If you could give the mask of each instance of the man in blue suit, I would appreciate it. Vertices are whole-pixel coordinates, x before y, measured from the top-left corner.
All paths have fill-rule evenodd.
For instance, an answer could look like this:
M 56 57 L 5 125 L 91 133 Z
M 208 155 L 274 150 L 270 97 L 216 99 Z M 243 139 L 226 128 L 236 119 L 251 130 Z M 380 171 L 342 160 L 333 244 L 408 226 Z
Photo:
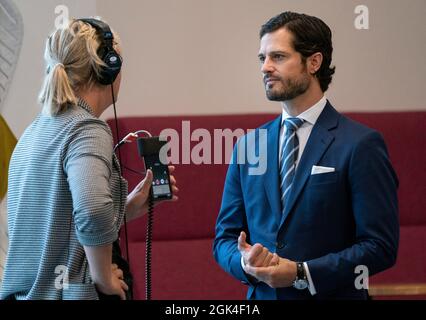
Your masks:
M 215 259 L 225 271 L 249 286 L 247 299 L 368 299 L 367 277 L 391 267 L 396 261 L 399 237 L 397 193 L 398 180 L 389 160 L 385 143 L 379 133 L 347 118 L 336 111 L 324 95 L 336 68 L 330 67 L 332 56 L 331 30 L 323 21 L 315 17 L 291 12 L 284 12 L 271 19 L 261 28 L 259 58 L 268 100 L 282 101 L 282 115 L 250 133 L 238 142 L 226 178 L 221 209 L 217 219 L 214 252 Z M 240 160 L 252 149 L 259 151 L 267 149 L 267 167 L 264 174 L 253 174 L 253 165 Z M 261 129 L 267 132 L 267 148 L 259 148 Z

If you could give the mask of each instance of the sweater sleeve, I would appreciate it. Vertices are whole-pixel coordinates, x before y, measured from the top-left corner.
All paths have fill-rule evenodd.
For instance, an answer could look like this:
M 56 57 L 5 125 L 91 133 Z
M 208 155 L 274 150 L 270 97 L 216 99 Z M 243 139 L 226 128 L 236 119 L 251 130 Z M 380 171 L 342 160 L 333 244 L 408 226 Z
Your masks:
M 103 121 L 96 119 L 85 119 L 77 124 L 73 129 L 64 158 L 63 168 L 66 175 L 72 197 L 73 209 L 73 217 L 75 224 L 77 237 L 82 245 L 91 246 L 98 246 L 112 243 L 118 236 L 118 232 L 115 221 L 113 198 L 111 193 L 110 182 L 112 171 L 112 166 L 113 144 L 111 135 L 106 125 Z

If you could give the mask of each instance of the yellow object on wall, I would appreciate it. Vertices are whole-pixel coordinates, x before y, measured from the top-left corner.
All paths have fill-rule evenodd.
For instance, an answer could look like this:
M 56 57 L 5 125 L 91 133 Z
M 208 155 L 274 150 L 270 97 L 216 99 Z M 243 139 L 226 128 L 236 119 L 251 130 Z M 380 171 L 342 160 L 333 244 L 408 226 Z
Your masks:
M 17 141 L 14 135 L 10 129 L 6 122 L 0 114 L 0 203 L 5 195 L 7 191 L 7 182 L 9 162 L 13 151 Z

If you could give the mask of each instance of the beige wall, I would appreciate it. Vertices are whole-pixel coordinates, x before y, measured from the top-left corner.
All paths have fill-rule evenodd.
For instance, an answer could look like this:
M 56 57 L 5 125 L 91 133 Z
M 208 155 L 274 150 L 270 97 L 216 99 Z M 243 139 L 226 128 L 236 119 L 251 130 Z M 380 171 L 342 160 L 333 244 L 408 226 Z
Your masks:
M 259 26 L 272 16 L 284 10 L 293 10 L 319 16 L 328 23 L 334 33 L 334 38 L 336 74 L 328 95 L 339 110 L 349 111 L 426 109 L 423 94 L 426 82 L 426 40 L 424 18 L 426 14 L 426 1 L 422 0 L 344 0 L 306 0 L 302 1 L 264 0 L 260 1 L 244 0 L 197 0 L 123 1 L 119 9 L 113 0 L 97 1 L 99 13 L 111 22 L 121 34 L 125 53 L 124 79 L 119 106 L 119 115 L 152 114 L 190 114 L 260 112 L 278 112 L 279 105 L 265 100 L 257 58 Z M 354 8 L 360 4 L 368 5 L 370 13 L 370 30 L 357 30 L 354 26 L 355 15 Z
M 78 16 L 96 15 L 96 0 L 14 0 L 22 15 L 24 26 L 24 37 L 17 67 L 13 78 L 12 83 L 4 104 L 0 112 L 7 121 L 16 136 L 20 136 L 24 130 L 41 109 L 37 102 L 38 93 L 40 89 L 45 70 L 45 66 L 43 58 L 45 41 L 54 28 L 55 14 L 55 8 L 59 5 L 63 4 L 68 6 L 70 14 Z
M 67 1 L 41 0 L 16 0 L 23 12 L 25 27 L 24 47 L 15 78 L 3 113 L 18 136 L 39 110 L 36 100 L 43 72 L 42 51 L 44 39 L 53 26 L 54 6 L 61 3 L 68 5 L 72 15 L 101 15 L 120 33 L 123 44 L 125 64 L 118 108 L 119 115 L 151 115 L 279 112 L 279 104 L 268 102 L 265 98 L 261 82 L 260 68 L 257 61 L 258 43 L 258 29 L 268 18 L 284 10 L 292 10 L 316 15 L 324 19 L 333 30 L 335 52 L 333 61 L 337 68 L 333 83 L 327 95 L 338 109 L 344 111 L 426 110 L 423 94 L 426 81 L 426 49 L 425 32 L 426 0 L 322 0 L 286 0 L 121 0 L 118 5 L 116 0 Z M 367 5 L 370 11 L 370 30 L 356 30 L 354 26 L 355 17 L 354 8 L 360 4 Z M 110 109 L 104 117 L 112 115 Z

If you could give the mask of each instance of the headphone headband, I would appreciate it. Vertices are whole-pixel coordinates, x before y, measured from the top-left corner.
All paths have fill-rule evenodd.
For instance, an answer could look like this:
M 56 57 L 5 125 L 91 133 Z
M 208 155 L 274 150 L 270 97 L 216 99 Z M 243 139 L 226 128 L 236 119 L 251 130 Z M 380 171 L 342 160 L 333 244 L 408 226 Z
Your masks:
M 104 40 L 113 40 L 113 34 L 109 26 L 104 22 L 103 21 L 91 18 L 86 18 L 82 19 L 78 19 L 78 21 L 81 21 L 89 24 L 97 30 L 102 36 Z

